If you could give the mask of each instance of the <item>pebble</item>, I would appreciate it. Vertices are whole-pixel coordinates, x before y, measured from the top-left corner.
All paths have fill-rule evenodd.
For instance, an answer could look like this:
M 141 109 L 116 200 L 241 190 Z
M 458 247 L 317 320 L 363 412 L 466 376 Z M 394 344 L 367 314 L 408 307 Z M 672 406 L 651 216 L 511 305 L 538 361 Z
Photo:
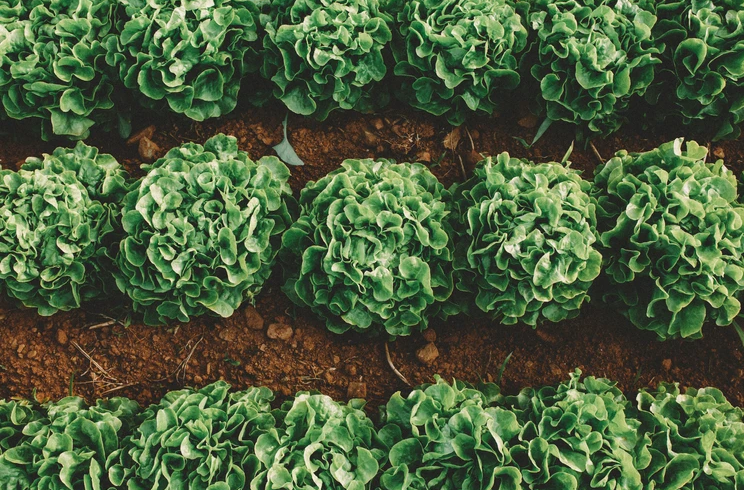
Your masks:
M 138 151 L 141 158 L 147 162 L 152 162 L 160 155 L 161 151 L 160 147 L 148 138 L 144 137 L 139 140 L 139 144 Z
M 433 342 L 428 343 L 417 351 L 416 355 L 419 361 L 426 365 L 429 365 L 433 363 L 439 355 L 438 349 Z
M 416 156 L 416 161 L 422 163 L 430 163 L 431 161 L 431 156 L 430 152 L 426 151 L 425 151 L 418 153 Z
M 538 120 L 537 116 L 530 114 L 518 120 L 518 125 L 525 128 L 532 128 L 536 127 L 538 123 Z
M 725 158 L 725 153 L 722 147 L 715 147 L 713 151 L 713 155 L 717 158 L 721 159 Z
M 662 366 L 665 371 L 669 371 L 670 370 L 672 366 L 672 362 L 671 359 L 664 359 L 662 362 Z
M 59 329 L 58 329 L 56 333 L 56 337 L 57 341 L 60 345 L 66 345 L 68 341 L 68 336 L 65 330 Z
M 219 338 L 225 341 L 230 342 L 237 340 L 238 336 L 238 332 L 236 328 L 232 327 L 228 327 L 220 330 L 218 334 Z
M 292 337 L 293 333 L 292 328 L 288 325 L 280 323 L 273 323 L 268 326 L 267 332 L 267 336 L 271 339 L 277 339 L 287 341 Z
M 334 365 L 340 363 L 341 360 L 339 356 L 335 355 L 333 357 L 333 361 Z
M 537 329 L 536 331 L 535 329 L 535 334 L 542 340 L 546 342 L 553 343 L 557 342 L 557 338 L 553 334 L 548 332 L 545 330 L 541 329 Z
M 379 140 L 379 139 L 374 133 L 365 130 L 364 133 L 364 137 L 366 144 L 370 146 L 371 147 L 375 146 Z
M 254 330 L 263 330 L 265 322 L 263 318 L 257 311 L 254 307 L 248 306 L 243 313 L 245 323 L 248 328 Z
M 137 132 L 133 135 L 127 140 L 126 144 L 130 146 L 137 144 L 144 138 L 151 139 L 156 131 L 156 127 L 153 125 L 151 125 L 145 128 L 144 128 Z
M 367 388 L 366 383 L 362 382 L 350 382 L 347 389 L 347 398 L 366 398 L 367 394 Z
M 376 118 L 372 121 L 372 125 L 376 128 L 374 129 L 378 130 L 378 131 L 383 129 L 384 127 L 384 123 L 381 118 Z
M 437 334 L 435 333 L 437 332 L 430 328 L 423 331 L 423 338 L 428 342 L 435 342 L 437 338 Z
M 328 371 L 327 370 L 324 374 L 324 377 L 326 381 L 329 385 L 334 383 L 334 378 L 332 374 Z

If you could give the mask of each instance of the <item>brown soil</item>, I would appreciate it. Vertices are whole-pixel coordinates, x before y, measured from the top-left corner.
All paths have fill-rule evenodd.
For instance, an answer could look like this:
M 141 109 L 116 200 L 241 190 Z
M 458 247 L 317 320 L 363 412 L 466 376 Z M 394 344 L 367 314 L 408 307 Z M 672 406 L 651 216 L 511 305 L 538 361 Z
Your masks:
M 127 327 L 119 324 L 91 328 L 107 321 L 97 312 L 111 313 L 116 305 L 94 305 L 79 311 L 41 317 L 34 312 L 0 304 L 0 397 L 60 398 L 72 391 L 91 400 L 103 396 L 125 395 L 144 404 L 157 401 L 166 391 L 184 386 L 200 386 L 222 378 L 237 388 L 265 384 L 283 397 L 301 390 L 318 390 L 339 399 L 362 395 L 364 387 L 371 407 L 379 405 L 395 391 L 408 389 L 387 364 L 384 339 L 370 340 L 352 335 L 338 336 L 330 333 L 308 311 L 295 308 L 281 293 L 278 273 L 269 282 L 254 307 L 246 306 L 230 319 L 203 318 L 170 328 L 151 328 L 135 323 Z M 733 328 L 707 327 L 704 340 L 658 342 L 653 335 L 640 331 L 595 299 L 577 319 L 534 329 L 525 326 L 509 327 L 492 322 L 461 317 L 434 323 L 430 332 L 396 340 L 388 345 L 393 364 L 413 384 L 431 381 L 434 374 L 471 381 L 497 380 L 504 360 L 512 353 L 501 380 L 506 392 L 516 392 L 520 387 L 557 383 L 578 366 L 587 374 L 615 379 L 627 393 L 665 381 L 678 381 L 686 386 L 717 386 L 736 404 L 744 407 L 743 348 Z M 297 193 L 307 181 L 317 179 L 338 166 L 344 158 L 383 157 L 427 163 L 446 186 L 462 178 L 477 163 L 477 153 L 496 154 L 502 151 L 540 161 L 563 158 L 573 139 L 569 129 L 555 126 L 533 147 L 527 150 L 515 137 L 531 140 L 538 122 L 517 114 L 475 121 L 448 138 L 452 130 L 445 121 L 415 112 L 394 110 L 378 115 L 339 114 L 322 123 L 293 116 L 289 120 L 290 141 L 306 165 L 292 168 L 292 187 Z M 247 109 L 227 118 L 202 124 L 166 121 L 143 115 L 134 130 L 156 124 L 154 140 L 163 151 L 186 141 L 202 142 L 219 131 L 237 136 L 241 147 L 255 158 L 274 152 L 270 148 L 281 140 L 284 110 L 277 105 L 262 109 Z M 648 150 L 682 133 L 668 127 L 663 134 L 652 134 L 632 127 L 608 139 L 595 142 L 598 151 L 604 158 L 623 148 L 634 151 Z M 13 134 L 0 137 L 0 164 L 13 168 L 26 157 L 51 151 L 56 144 L 41 142 L 25 131 L 13 128 Z M 95 135 L 88 142 L 117 157 L 132 173 L 140 175 L 137 149 L 110 135 Z M 711 145 L 711 151 L 739 173 L 744 169 L 744 140 Z M 577 144 L 570 159 L 590 176 L 599 158 Z M 425 365 L 416 355 L 431 340 L 439 355 Z M 289 340 L 268 338 L 267 331 L 289 334 L 285 326 L 292 328 Z M 257 316 L 264 322 L 258 330 Z

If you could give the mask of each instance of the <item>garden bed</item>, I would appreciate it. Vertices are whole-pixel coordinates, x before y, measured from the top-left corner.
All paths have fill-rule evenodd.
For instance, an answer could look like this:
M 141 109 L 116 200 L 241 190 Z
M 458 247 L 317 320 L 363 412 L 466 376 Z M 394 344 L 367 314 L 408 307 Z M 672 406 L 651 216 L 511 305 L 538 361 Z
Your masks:
M 296 308 L 280 290 L 279 273 L 275 273 L 260 295 L 254 308 L 244 307 L 228 320 L 208 317 L 163 329 L 143 326 L 135 319 L 131 325 L 108 324 L 120 305 L 100 304 L 46 318 L 7 304 L 0 305 L 0 322 L 5 336 L 0 344 L 0 398 L 30 397 L 58 399 L 72 392 L 92 399 L 123 394 L 141 403 L 155 402 L 168 390 L 186 385 L 200 386 L 222 378 L 238 389 L 264 384 L 284 396 L 303 390 L 318 390 L 337 399 L 365 395 L 373 408 L 407 386 L 388 364 L 384 338 L 332 334 L 307 310 Z M 430 330 L 389 343 L 390 362 L 413 385 L 431 380 L 434 374 L 471 381 L 501 379 L 505 391 L 512 393 L 523 387 L 558 383 L 577 366 L 587 374 L 618 380 L 626 393 L 664 381 L 677 381 L 686 386 L 714 386 L 721 389 L 733 404 L 744 407 L 742 347 L 733 327 L 706 326 L 703 340 L 657 342 L 654 334 L 640 331 L 595 297 L 576 319 L 538 327 L 510 326 L 459 316 L 446 321 L 433 321 Z M 571 130 L 554 125 L 533 148 L 525 148 L 518 138 L 530 141 L 539 122 L 524 114 L 478 119 L 455 131 L 446 121 L 413 111 L 392 109 L 379 115 L 338 114 L 321 123 L 296 116 L 289 117 L 289 139 L 306 166 L 293 168 L 290 183 L 296 194 L 306 182 L 322 177 L 347 158 L 382 157 L 426 163 L 446 186 L 469 174 L 481 153 L 494 155 L 503 151 L 538 161 L 561 160 L 573 141 Z M 202 142 L 220 131 L 237 137 L 241 148 L 254 158 L 275 153 L 270 148 L 281 140 L 285 109 L 278 104 L 262 109 L 245 109 L 213 122 L 199 123 L 135 118 L 135 131 L 154 125 L 152 139 L 161 153 L 186 141 Z M 616 150 L 645 151 L 688 132 L 669 127 L 656 135 L 636 128 L 632 122 L 613 137 L 595 142 L 597 152 L 607 160 Z M 9 126 L 8 135 L 0 136 L 0 165 L 14 168 L 26 158 L 50 151 L 60 142 L 45 142 L 18 126 Z M 137 145 L 127 145 L 112 135 L 94 134 L 87 142 L 114 156 L 134 175 L 141 175 Z M 739 141 L 710 144 L 711 156 L 720 157 L 739 175 L 744 169 L 744 142 Z M 600 160 L 593 149 L 576 144 L 570 160 L 589 177 Z

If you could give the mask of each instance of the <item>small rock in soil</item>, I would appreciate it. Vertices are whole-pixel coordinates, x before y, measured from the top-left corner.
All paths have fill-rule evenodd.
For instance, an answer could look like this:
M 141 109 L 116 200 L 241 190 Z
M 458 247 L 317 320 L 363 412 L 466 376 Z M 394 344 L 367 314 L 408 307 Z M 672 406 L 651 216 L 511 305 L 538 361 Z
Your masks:
M 57 342 L 61 345 L 66 345 L 68 341 L 68 336 L 67 334 L 64 330 L 61 329 L 57 330 L 56 336 Z
M 288 325 L 280 323 L 274 323 L 270 324 L 267 330 L 267 336 L 271 339 L 277 339 L 287 341 L 292 337 L 293 333 L 292 328 Z
M 717 158 L 723 159 L 724 157 L 725 159 L 725 153 L 722 147 L 716 147 L 713 151 L 713 155 Z
M 218 336 L 221 339 L 228 342 L 233 342 L 238 339 L 239 335 L 237 329 L 232 327 L 227 327 L 219 331 Z
M 672 366 L 672 362 L 671 359 L 664 359 L 662 363 L 662 366 L 665 371 L 669 371 L 670 370 Z
M 379 118 L 375 118 L 372 122 L 373 127 L 378 131 L 383 129 L 384 127 L 384 122 Z
M 431 365 L 439 355 L 438 350 L 434 343 L 431 342 L 426 345 L 418 350 L 416 354 L 419 361 L 426 365 Z
M 334 365 L 339 363 L 341 360 L 339 356 L 335 355 L 333 357 L 333 361 Z
M 433 329 L 429 328 L 423 331 L 423 338 L 428 342 L 435 342 L 437 338 L 437 334 L 436 333 Z
M 248 328 L 254 330 L 262 330 L 264 326 L 264 319 L 257 311 L 254 307 L 249 306 L 243 311 L 244 319 L 245 323 Z
M 541 339 L 546 342 L 553 343 L 557 342 L 557 340 L 554 334 L 550 333 L 545 330 L 541 329 L 537 329 L 536 331 L 535 329 L 535 334 Z
M 564 376 L 564 372 L 562 368 L 556 364 L 550 364 L 550 369 L 552 374 L 557 377 Z
M 129 147 L 139 143 L 143 138 L 151 139 L 156 131 L 156 127 L 153 125 L 144 128 L 137 132 L 128 139 L 126 143 Z
M 518 120 L 518 125 L 524 128 L 528 128 L 529 129 L 533 128 L 537 126 L 538 120 L 537 116 L 530 114 Z
M 416 156 L 416 161 L 422 163 L 430 163 L 431 161 L 431 156 L 430 152 L 426 151 L 422 151 L 424 152 L 419 152 Z
M 379 139 L 374 133 L 365 130 L 364 135 L 365 143 L 370 147 L 376 146 Z
M 139 146 L 138 151 L 141 158 L 147 162 L 152 162 L 160 155 L 161 151 L 160 147 L 148 138 L 144 137 L 139 140 Z
M 350 382 L 348 386 L 347 393 L 347 398 L 366 398 L 367 394 L 367 388 L 366 383 L 362 382 Z
M 482 160 L 483 160 L 483 155 L 477 151 L 473 149 L 465 156 L 464 160 L 470 167 L 474 166 Z
M 334 381 L 334 377 L 333 376 L 330 372 L 326 371 L 324 374 L 324 377 L 326 381 L 329 385 L 332 385 Z

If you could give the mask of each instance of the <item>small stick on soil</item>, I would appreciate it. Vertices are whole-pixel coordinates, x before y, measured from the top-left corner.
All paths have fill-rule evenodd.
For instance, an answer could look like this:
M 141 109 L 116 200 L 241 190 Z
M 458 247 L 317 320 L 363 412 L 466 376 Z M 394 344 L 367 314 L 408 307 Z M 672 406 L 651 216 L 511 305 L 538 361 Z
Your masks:
M 104 378 L 108 378 L 109 380 L 116 381 L 116 378 L 110 375 L 108 371 L 106 370 L 85 351 L 74 339 L 71 343 L 75 348 L 79 350 L 84 357 L 90 362 L 90 364 L 100 371 Z
M 600 164 L 603 164 L 607 162 L 604 160 L 599 152 L 593 142 L 590 141 L 589 144 L 594 154 L 599 161 Z
M 118 319 L 107 315 L 102 313 L 94 313 L 94 315 L 102 318 L 108 320 L 108 322 L 106 322 L 88 327 L 90 329 L 103 328 L 101 327 L 110 326 L 116 324 L 126 328 L 127 326 L 125 323 Z
M 108 321 L 101 323 L 92 325 L 87 328 L 90 330 L 98 329 L 114 325 L 118 323 L 115 321 Z
M 195 343 L 186 357 L 179 365 L 175 373 L 174 374 L 177 382 L 180 374 L 181 376 L 181 383 L 185 382 L 186 372 L 187 370 L 187 366 L 197 347 L 203 340 L 204 338 L 202 335 L 199 340 Z
M 467 179 L 467 175 L 463 162 L 462 158 L 459 154 L 458 156 L 459 162 L 460 162 L 460 166 L 462 173 L 463 180 L 466 181 Z
M 413 385 L 409 382 L 406 378 L 393 364 L 389 350 L 389 344 L 387 341 L 385 344 L 385 350 L 387 361 L 390 367 L 399 379 L 409 386 L 409 387 Z
M 466 126 L 465 129 L 470 141 L 472 151 L 473 150 L 475 150 L 474 143 L 472 136 L 468 128 Z
M 129 387 L 130 387 L 135 385 L 139 383 L 128 383 L 130 384 L 125 384 L 112 388 L 101 393 L 101 396 L 105 395 L 109 393 L 113 392 Z

